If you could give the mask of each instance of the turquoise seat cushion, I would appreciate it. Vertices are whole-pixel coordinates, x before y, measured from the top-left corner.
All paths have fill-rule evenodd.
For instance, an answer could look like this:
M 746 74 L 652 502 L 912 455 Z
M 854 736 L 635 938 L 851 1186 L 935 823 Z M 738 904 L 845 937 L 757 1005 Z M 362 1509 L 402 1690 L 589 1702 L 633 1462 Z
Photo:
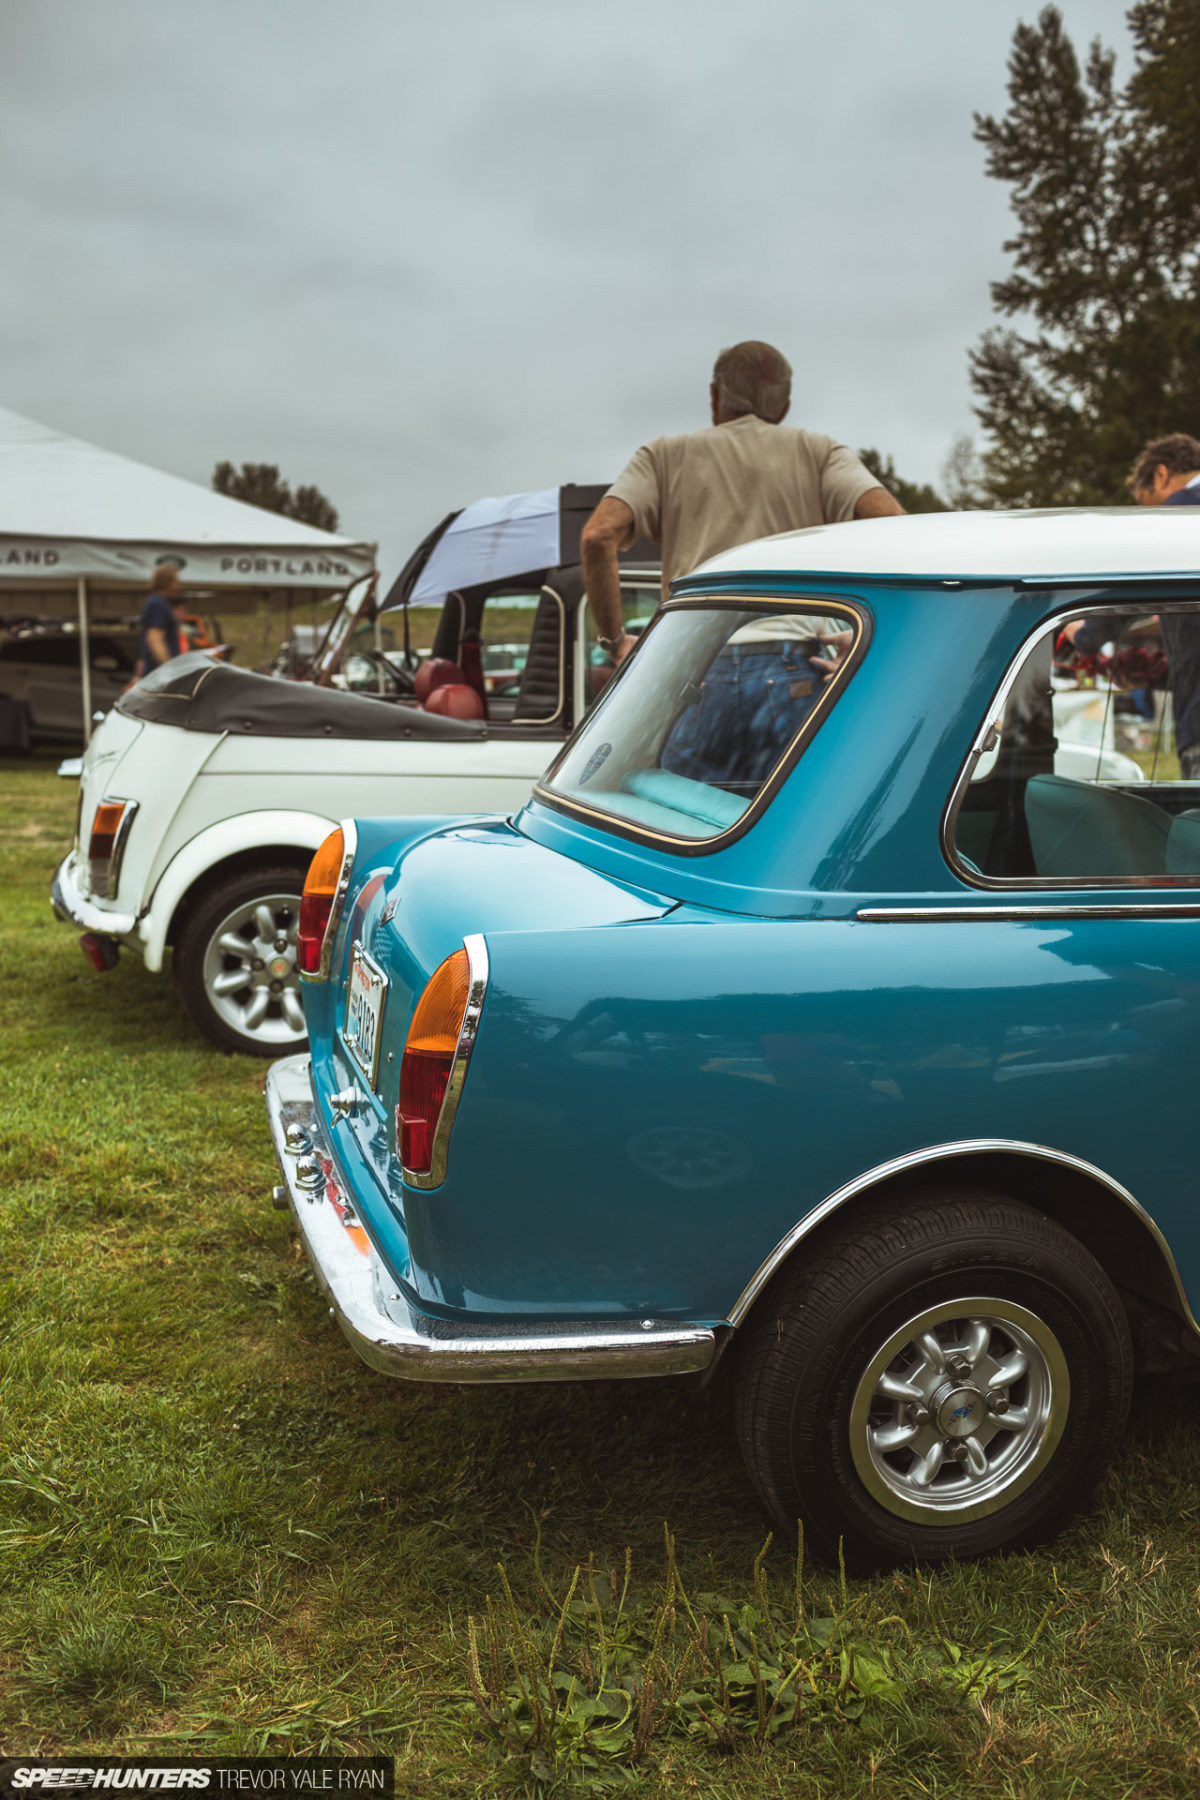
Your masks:
M 1166 871 L 1169 875 L 1200 876 L 1200 810 L 1190 809 L 1172 818 L 1167 844 Z
M 1152 876 L 1166 874 L 1171 816 L 1151 802 L 1115 790 L 1050 774 L 1031 776 L 1025 788 L 1024 807 L 1037 875 L 1056 877 Z
M 622 790 L 660 807 L 664 807 L 710 826 L 716 831 L 727 829 L 738 821 L 746 810 L 748 801 L 711 785 L 660 768 L 630 771 L 621 782 Z

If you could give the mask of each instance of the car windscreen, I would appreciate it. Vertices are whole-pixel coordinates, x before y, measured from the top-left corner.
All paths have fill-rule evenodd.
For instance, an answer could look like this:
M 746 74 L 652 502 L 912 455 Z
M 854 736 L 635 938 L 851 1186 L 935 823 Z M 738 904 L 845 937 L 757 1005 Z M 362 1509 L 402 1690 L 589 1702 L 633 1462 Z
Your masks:
M 854 661 L 864 624 L 858 614 L 828 601 L 800 602 L 682 602 L 666 607 L 646 634 L 634 657 L 539 785 L 547 797 L 639 835 L 696 843 L 719 838 L 748 822 L 794 750 L 826 711 Z

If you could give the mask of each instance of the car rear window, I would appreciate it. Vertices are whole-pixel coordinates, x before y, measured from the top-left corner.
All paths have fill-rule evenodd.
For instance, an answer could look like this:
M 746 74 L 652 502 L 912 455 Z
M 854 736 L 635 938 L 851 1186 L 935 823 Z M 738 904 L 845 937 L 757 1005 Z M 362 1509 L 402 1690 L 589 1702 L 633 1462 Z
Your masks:
M 545 777 L 540 790 L 553 799 L 632 833 L 693 846 L 723 837 L 748 824 L 802 739 L 814 728 L 846 678 L 863 634 L 862 619 L 848 607 L 810 599 L 801 602 L 679 602 L 662 610 L 630 662 Z

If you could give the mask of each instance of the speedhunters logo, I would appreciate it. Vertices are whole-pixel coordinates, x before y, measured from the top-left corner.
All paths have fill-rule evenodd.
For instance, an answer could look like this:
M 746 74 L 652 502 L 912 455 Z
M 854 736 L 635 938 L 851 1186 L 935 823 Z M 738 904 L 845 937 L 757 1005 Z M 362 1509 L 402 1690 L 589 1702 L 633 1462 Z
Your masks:
M 210 1758 L 203 1761 L 106 1757 L 91 1759 L 73 1757 L 57 1760 L 10 1758 L 0 1764 L 0 1800 L 35 1800 L 42 1794 L 191 1791 L 223 1796 L 262 1794 L 289 1800 L 303 1796 L 378 1796 L 382 1800 L 395 1800 L 394 1764 L 390 1758 Z

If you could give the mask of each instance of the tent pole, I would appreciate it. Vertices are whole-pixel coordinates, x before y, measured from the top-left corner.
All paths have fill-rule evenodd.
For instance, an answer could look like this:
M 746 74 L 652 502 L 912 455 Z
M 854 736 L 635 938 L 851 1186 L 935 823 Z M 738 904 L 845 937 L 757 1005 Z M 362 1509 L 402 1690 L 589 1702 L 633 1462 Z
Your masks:
M 83 723 L 83 737 L 85 749 L 89 742 L 92 730 L 92 701 L 87 579 L 81 574 L 78 578 L 78 627 Z

